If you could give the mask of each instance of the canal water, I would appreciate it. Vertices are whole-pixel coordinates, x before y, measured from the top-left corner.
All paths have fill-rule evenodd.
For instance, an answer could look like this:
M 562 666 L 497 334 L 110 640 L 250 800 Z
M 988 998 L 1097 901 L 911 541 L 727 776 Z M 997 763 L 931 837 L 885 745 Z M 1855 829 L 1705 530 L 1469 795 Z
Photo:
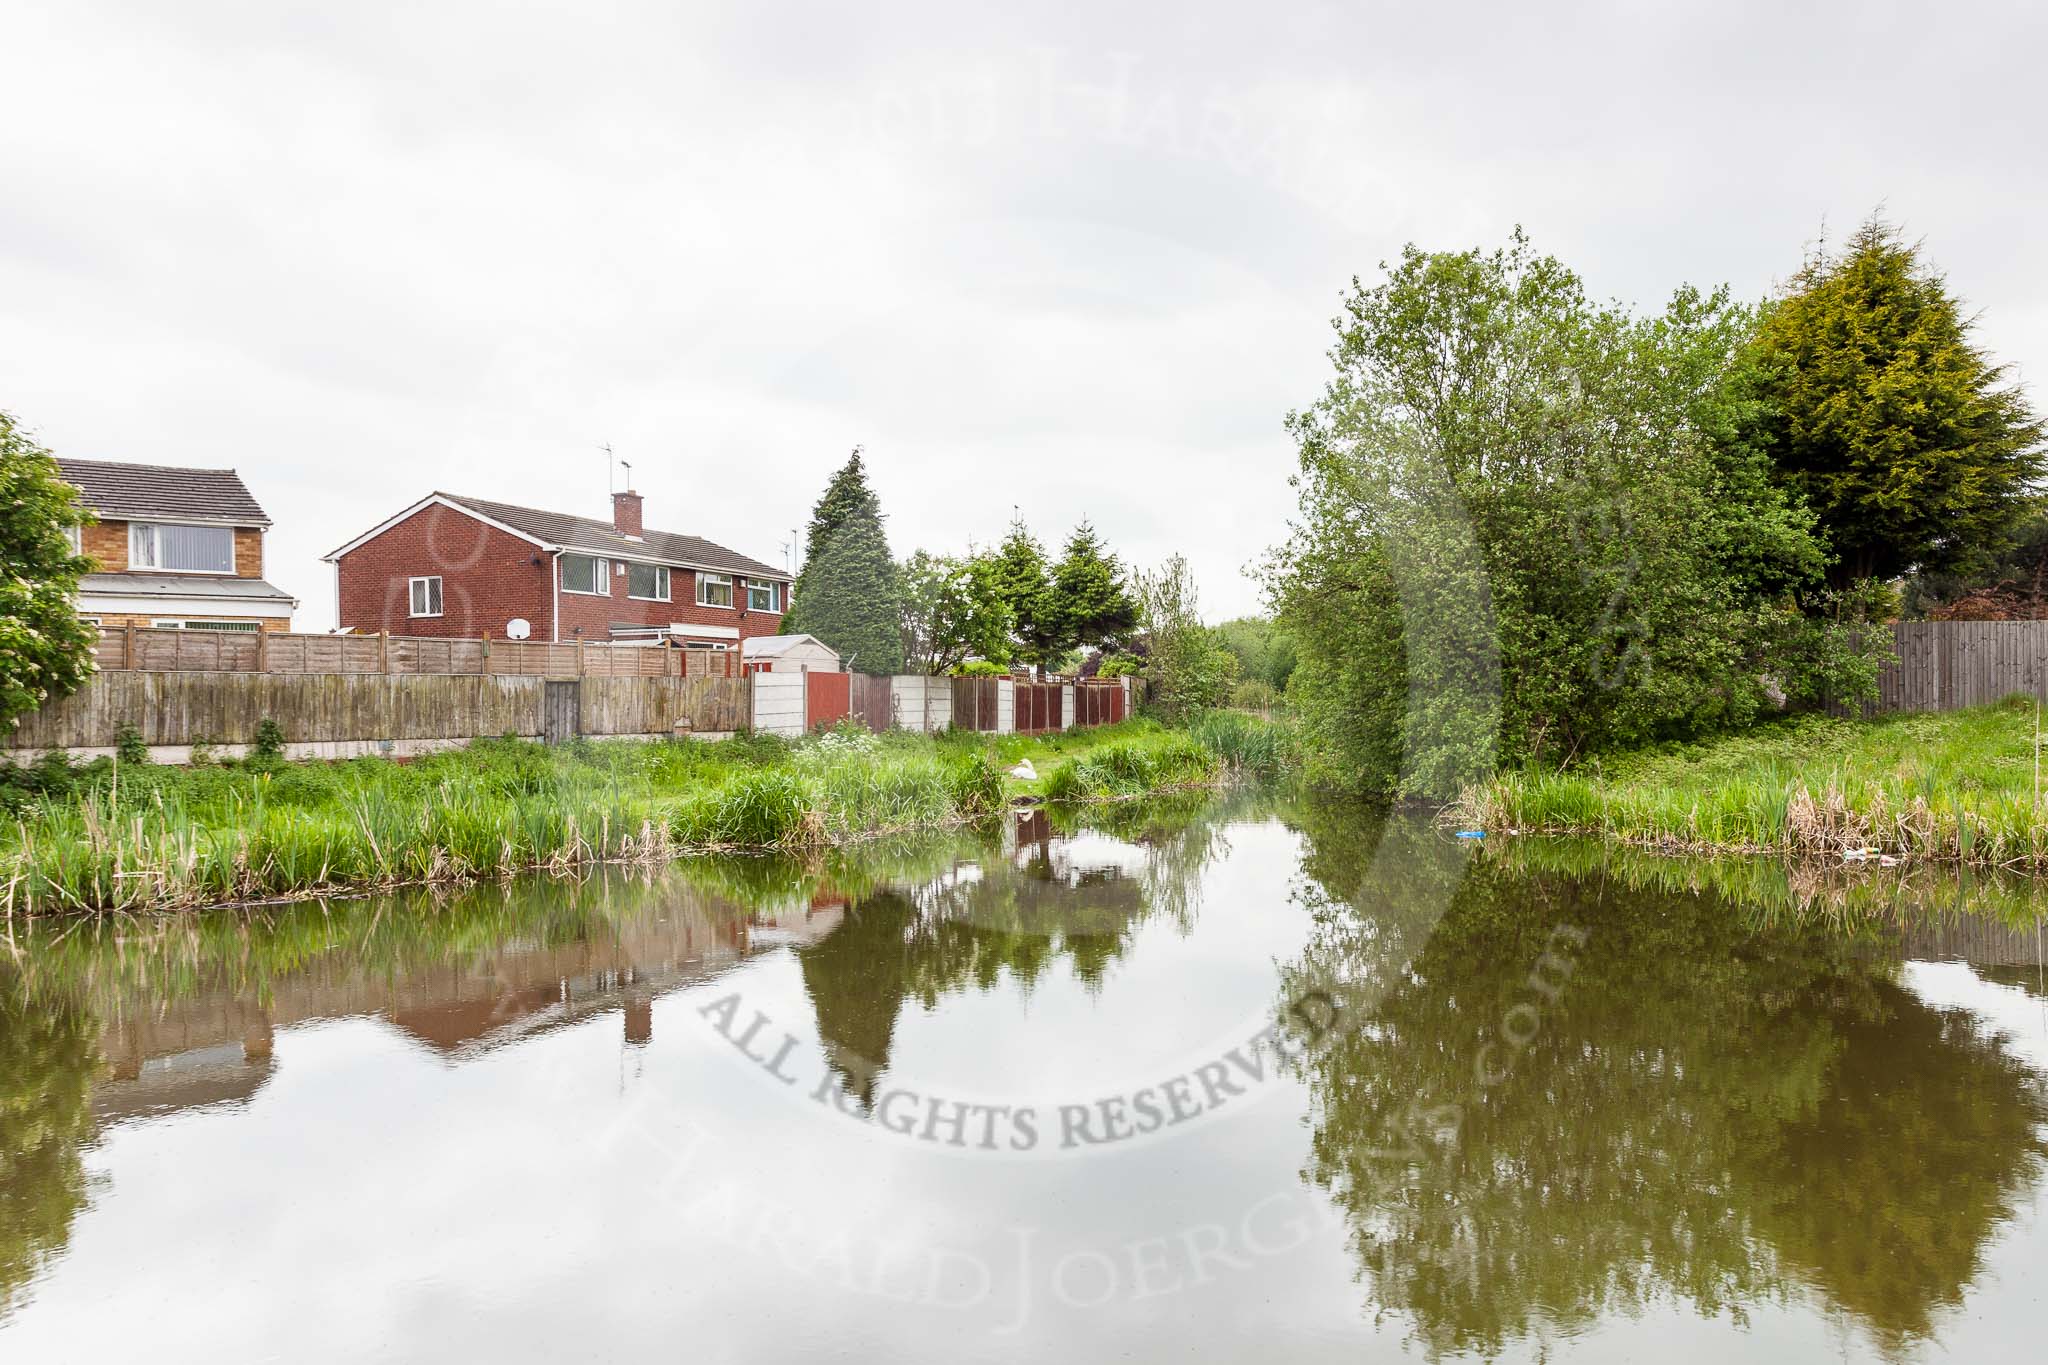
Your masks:
M 1989 879 L 1665 862 L 1577 844 L 1469 841 L 1348 806 L 1246 795 L 1221 802 L 1117 807 L 797 859 L 694 860 L 669 869 L 143 921 L 14 924 L 0 966 L 0 1361 L 490 1361 L 1647 1359 L 2037 1359 L 2048 1264 L 2048 975 L 2032 888 Z

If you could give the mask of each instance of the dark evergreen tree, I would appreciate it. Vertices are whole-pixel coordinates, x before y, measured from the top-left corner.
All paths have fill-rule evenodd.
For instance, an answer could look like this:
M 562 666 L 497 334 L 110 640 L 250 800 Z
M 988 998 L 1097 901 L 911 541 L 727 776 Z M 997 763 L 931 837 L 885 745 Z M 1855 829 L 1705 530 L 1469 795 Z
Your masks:
M 1065 653 L 1080 645 L 1111 647 L 1134 631 L 1138 612 L 1117 557 L 1106 550 L 1091 523 L 1084 519 L 1075 529 L 1050 577 L 1048 614 L 1057 632 L 1057 653 Z
M 1781 478 L 1812 506 L 1835 558 L 1829 580 L 1839 586 L 1867 577 L 1891 578 L 1911 569 L 1969 571 L 2007 551 L 2043 471 L 2042 426 L 2004 370 L 1970 342 L 1971 325 L 1941 278 L 1893 228 L 1875 217 L 1856 232 L 1842 256 L 1818 255 L 1794 278 L 1792 291 L 1767 311 L 1754 346 L 1762 381 L 1761 436 Z
M 1040 664 L 1065 652 L 1059 645 L 1059 632 L 1053 616 L 1045 551 L 1020 518 L 1013 520 L 1006 537 L 994 556 L 994 590 L 1012 615 L 1016 642 L 1015 659 L 1024 664 Z
M 867 481 L 861 448 L 856 447 L 846 464 L 832 478 L 813 511 L 806 540 L 806 560 L 794 587 L 790 612 L 784 618 L 785 631 L 810 633 L 837 651 L 850 670 L 873 674 L 892 674 L 902 670 L 902 648 L 899 625 L 901 587 L 897 568 L 889 549 L 878 500 Z

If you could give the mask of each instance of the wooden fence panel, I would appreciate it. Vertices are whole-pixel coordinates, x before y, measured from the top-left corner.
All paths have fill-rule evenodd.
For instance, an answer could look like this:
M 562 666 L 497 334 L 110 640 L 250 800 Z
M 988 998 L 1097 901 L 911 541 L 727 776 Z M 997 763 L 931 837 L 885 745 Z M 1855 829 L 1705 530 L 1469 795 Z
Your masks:
M 276 719 L 288 744 L 351 743 L 372 746 L 389 741 L 448 741 L 541 733 L 544 679 L 532 676 L 328 673 L 288 675 L 226 672 L 111 670 L 93 677 L 75 694 L 23 718 L 4 746 L 19 758 L 46 749 L 109 749 L 131 723 L 148 745 L 249 744 L 263 719 Z M 688 733 L 728 733 L 749 727 L 753 678 L 593 677 L 573 682 L 580 690 L 581 733 L 593 735 L 671 735 L 682 718 Z
M 590 736 L 675 734 L 677 720 L 686 720 L 685 733 L 720 734 L 750 728 L 751 678 L 725 678 L 593 677 L 582 680 L 582 733 Z
M 567 677 L 734 677 L 741 673 L 737 651 L 682 650 L 605 641 L 577 643 L 372 635 L 336 635 L 103 628 L 95 654 L 101 670 L 260 672 L 289 675 L 301 674 L 484 675 Z
M 1877 711 L 1944 711 L 1991 703 L 2018 693 L 2048 702 L 2048 621 L 1982 622 L 1914 622 L 1897 622 L 1892 628 L 1896 659 L 1880 673 Z
M 979 732 L 994 732 L 998 726 L 999 679 L 984 677 L 954 677 L 952 681 L 952 723 L 958 729 Z

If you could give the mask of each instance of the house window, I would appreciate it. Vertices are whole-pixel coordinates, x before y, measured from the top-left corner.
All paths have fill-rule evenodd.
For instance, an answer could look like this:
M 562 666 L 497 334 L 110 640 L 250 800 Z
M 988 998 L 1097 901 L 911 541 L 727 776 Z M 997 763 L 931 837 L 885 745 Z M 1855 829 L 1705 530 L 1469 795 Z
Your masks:
M 411 617 L 437 617 L 443 615 L 443 598 L 442 579 L 438 575 L 409 578 L 410 612 Z
M 230 574 L 234 572 L 233 530 L 227 527 L 171 524 L 130 523 L 130 568 L 177 572 Z
M 670 569 L 666 566 L 631 563 L 628 567 L 628 593 L 630 597 L 646 600 L 670 601 Z
M 253 633 L 260 629 L 259 623 L 252 621 L 234 621 L 173 618 L 175 619 L 153 619 L 150 624 L 155 628 L 181 629 L 191 631 L 207 631 Z
M 748 584 L 748 605 L 751 610 L 771 612 L 779 611 L 779 584 L 772 582 L 758 582 L 750 580 Z
M 701 573 L 696 575 L 697 587 L 697 603 L 701 606 L 730 608 L 733 604 L 733 578 L 728 575 Z
M 67 546 L 73 555 L 82 554 L 82 537 L 81 528 L 77 526 L 68 526 L 63 529 Z
M 561 584 L 564 591 L 592 595 L 608 595 L 600 561 L 594 557 L 581 555 L 563 555 L 560 560 Z

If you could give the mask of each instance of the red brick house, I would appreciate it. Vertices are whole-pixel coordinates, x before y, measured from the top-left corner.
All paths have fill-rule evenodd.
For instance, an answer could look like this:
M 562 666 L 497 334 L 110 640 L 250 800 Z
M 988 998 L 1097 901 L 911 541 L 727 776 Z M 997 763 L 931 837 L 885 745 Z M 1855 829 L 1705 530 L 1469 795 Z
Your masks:
M 629 491 L 614 494 L 611 522 L 441 492 L 431 494 L 324 557 L 335 566 L 338 624 L 344 629 L 418 636 L 525 638 L 562 641 L 669 641 L 693 648 L 727 649 L 742 639 L 779 634 L 791 575 L 699 537 L 642 529 L 642 496 Z

